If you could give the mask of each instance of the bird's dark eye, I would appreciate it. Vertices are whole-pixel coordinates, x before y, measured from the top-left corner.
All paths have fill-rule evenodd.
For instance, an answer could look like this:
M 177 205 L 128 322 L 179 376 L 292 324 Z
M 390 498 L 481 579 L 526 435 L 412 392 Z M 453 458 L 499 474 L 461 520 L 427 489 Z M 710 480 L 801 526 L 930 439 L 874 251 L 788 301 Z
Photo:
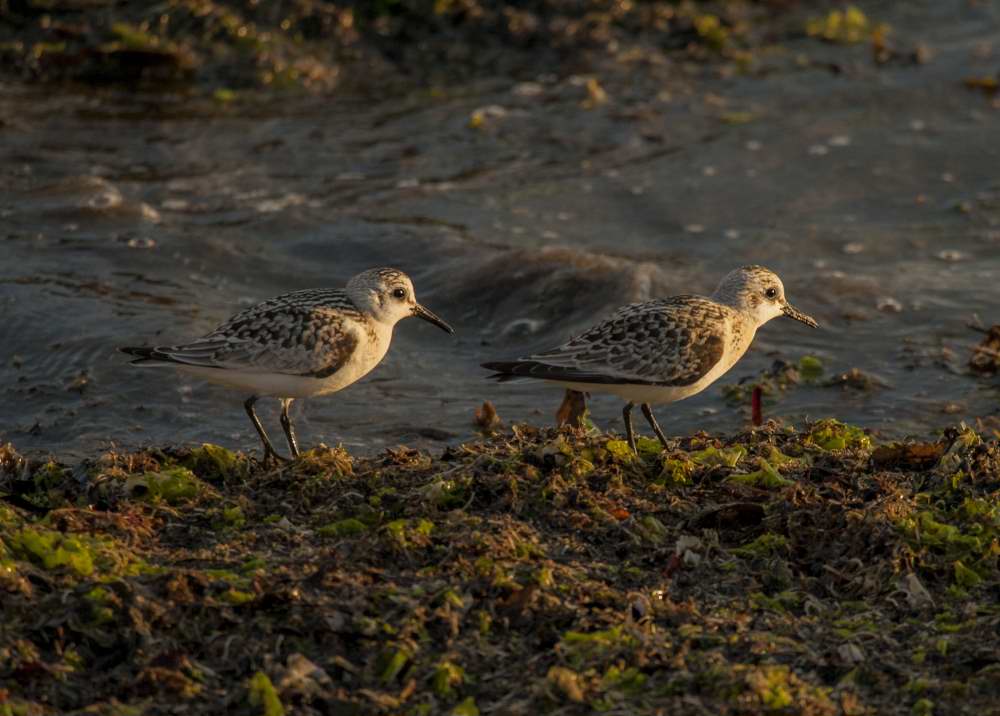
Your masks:
M 777 289 L 773 287 L 768 287 L 765 292 L 765 296 L 769 299 L 773 299 L 776 298 L 778 293 Z
M 406 290 L 402 288 L 397 288 L 392 291 L 392 297 L 400 300 L 405 299 L 406 295 Z

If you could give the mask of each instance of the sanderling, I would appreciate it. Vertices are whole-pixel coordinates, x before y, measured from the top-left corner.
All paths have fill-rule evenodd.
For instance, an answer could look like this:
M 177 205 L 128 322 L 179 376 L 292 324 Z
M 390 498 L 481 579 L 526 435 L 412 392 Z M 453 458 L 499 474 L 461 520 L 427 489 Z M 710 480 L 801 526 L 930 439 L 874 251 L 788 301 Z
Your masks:
M 782 283 L 776 274 L 762 266 L 746 266 L 728 273 L 711 297 L 683 295 L 625 306 L 600 323 L 557 348 L 514 361 L 484 363 L 483 367 L 496 371 L 491 377 L 503 381 L 522 379 L 540 379 L 582 392 L 607 392 L 626 400 L 623 415 L 628 443 L 636 451 L 631 412 L 636 402 L 664 448 L 668 444 L 654 417 L 651 406 L 681 400 L 702 391 L 729 370 L 747 351 L 759 326 L 782 314 L 816 328 L 816 321 L 788 304 Z
M 281 398 L 281 423 L 292 457 L 300 455 L 288 410 L 292 400 L 337 392 L 359 380 L 379 364 L 389 348 L 395 323 L 404 318 L 416 315 L 453 334 L 452 327 L 416 301 L 413 285 L 407 274 L 392 268 L 375 268 L 353 277 L 344 289 L 308 289 L 277 296 L 239 312 L 208 335 L 191 343 L 159 347 L 125 347 L 120 350 L 138 358 L 131 364 L 144 367 L 174 367 L 204 379 L 251 393 L 244 406 L 263 444 L 266 462 L 270 456 L 280 460 L 253 408 L 261 395 Z

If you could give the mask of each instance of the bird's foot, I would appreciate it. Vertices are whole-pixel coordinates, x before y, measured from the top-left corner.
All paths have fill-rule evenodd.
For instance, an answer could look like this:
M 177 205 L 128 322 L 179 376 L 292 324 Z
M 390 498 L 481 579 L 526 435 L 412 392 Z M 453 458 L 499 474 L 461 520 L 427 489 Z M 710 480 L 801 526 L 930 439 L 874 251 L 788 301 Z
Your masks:
M 272 465 L 276 467 L 286 464 L 292 461 L 291 459 L 283 456 L 272 450 L 266 450 L 262 462 L 263 466 L 268 466 Z

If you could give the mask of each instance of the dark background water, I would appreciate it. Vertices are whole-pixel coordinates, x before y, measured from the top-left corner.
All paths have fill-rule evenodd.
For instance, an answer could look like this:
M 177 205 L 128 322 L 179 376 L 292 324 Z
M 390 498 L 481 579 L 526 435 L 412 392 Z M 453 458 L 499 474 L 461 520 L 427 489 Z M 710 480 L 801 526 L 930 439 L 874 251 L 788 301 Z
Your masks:
M 369 451 L 402 442 L 430 445 L 471 437 L 473 410 L 488 398 L 507 421 L 551 422 L 561 390 L 487 383 L 478 364 L 560 342 L 623 303 L 677 293 L 710 292 L 724 273 L 741 263 L 764 263 L 779 272 L 794 303 L 821 321 L 821 331 L 779 320 L 762 329 L 750 353 L 719 383 L 693 399 L 659 409 L 667 433 L 739 429 L 746 413 L 722 400 L 720 386 L 806 353 L 822 358 L 829 376 L 857 367 L 886 383 L 878 390 L 801 386 L 785 392 L 767 412 L 791 421 L 830 415 L 893 435 L 929 432 L 959 420 L 994 419 L 998 411 L 998 381 L 969 375 L 964 366 L 976 337 L 965 325 L 978 316 L 986 325 L 1000 320 L 1000 109 L 994 98 L 962 86 L 965 77 L 995 76 L 1000 65 L 1000 14 L 993 3 L 914 3 L 879 5 L 900 38 L 927 46 L 931 61 L 874 66 L 868 47 L 835 48 L 802 39 L 773 60 L 773 70 L 746 77 L 711 71 L 598 75 L 608 101 L 593 103 L 584 77 L 539 74 L 531 82 L 500 78 L 388 96 L 260 97 L 226 107 L 165 95 L 0 85 L 0 439 L 30 450 L 88 455 L 105 446 L 210 441 L 247 449 L 257 442 L 236 394 L 175 373 L 132 370 L 116 346 L 196 338 L 248 303 L 297 288 L 340 285 L 364 267 L 392 264 L 412 274 L 420 300 L 457 326 L 453 339 L 417 320 L 399 324 L 390 355 L 372 375 L 341 393 L 296 405 L 301 439 Z M 601 397 L 590 403 L 597 424 L 619 429 L 617 401 Z

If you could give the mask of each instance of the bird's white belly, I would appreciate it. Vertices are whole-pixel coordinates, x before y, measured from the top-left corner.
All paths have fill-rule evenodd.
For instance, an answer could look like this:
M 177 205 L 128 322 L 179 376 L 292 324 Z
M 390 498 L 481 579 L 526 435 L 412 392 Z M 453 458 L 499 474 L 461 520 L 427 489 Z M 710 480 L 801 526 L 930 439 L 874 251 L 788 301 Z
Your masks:
M 278 373 L 262 373 L 190 366 L 176 366 L 183 372 L 216 384 L 240 390 L 248 394 L 289 398 L 302 398 L 314 396 L 330 390 L 323 390 L 329 379 L 322 379 Z
M 628 402 L 639 404 L 644 403 L 655 405 L 674 402 L 682 400 L 703 390 L 711 381 L 707 382 L 703 379 L 696 384 L 685 386 L 666 386 L 631 384 L 576 383 L 557 381 L 546 381 L 574 390 L 582 392 L 613 394 Z

